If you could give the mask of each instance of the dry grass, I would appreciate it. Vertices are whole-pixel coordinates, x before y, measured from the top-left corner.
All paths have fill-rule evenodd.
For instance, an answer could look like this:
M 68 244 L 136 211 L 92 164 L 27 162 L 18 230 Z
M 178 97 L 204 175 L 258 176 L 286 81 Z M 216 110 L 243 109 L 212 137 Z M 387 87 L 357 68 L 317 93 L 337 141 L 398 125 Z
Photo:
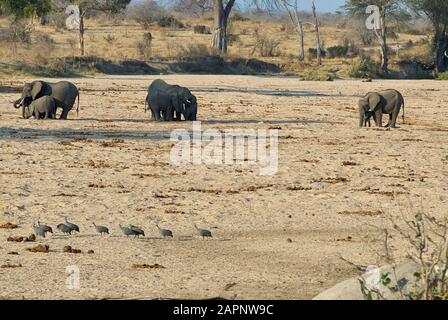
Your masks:
M 177 59 L 190 49 L 185 44 L 192 44 L 196 47 L 210 47 L 211 34 L 196 34 L 193 26 L 202 25 L 212 29 L 212 21 L 207 19 L 195 19 L 181 20 L 188 27 L 184 29 L 171 29 L 154 26 L 147 30 L 137 24 L 122 20 L 109 20 L 103 17 L 95 20 L 87 20 L 86 42 L 86 55 L 109 60 L 115 62 L 133 59 L 149 59 L 154 62 Z M 329 73 L 346 77 L 350 72 L 350 66 L 353 62 L 352 59 L 324 59 L 324 66 L 318 68 L 317 75 L 313 60 L 304 64 L 297 61 L 298 49 L 296 35 L 286 25 L 274 22 L 247 20 L 249 21 L 232 21 L 230 31 L 234 39 L 229 45 L 228 57 L 257 58 L 281 66 L 286 72 L 294 74 L 303 73 L 306 79 L 315 80 L 325 80 Z M 46 26 L 35 26 L 31 34 L 31 44 L 16 44 L 3 41 L 0 47 L 0 63 L 3 75 L 24 75 L 39 71 L 45 74 L 38 66 L 57 74 L 66 74 L 68 69 L 77 67 L 74 62 L 72 66 L 56 58 L 72 58 L 79 54 L 77 46 L 78 38 L 77 32 Z M 345 38 L 353 37 L 351 27 L 322 26 L 322 38 L 325 48 L 342 44 Z M 427 54 L 426 36 L 399 34 L 399 45 L 403 49 L 411 40 L 413 44 L 403 57 L 415 56 L 419 57 Z M 265 50 L 256 50 L 260 40 L 256 30 L 263 30 L 263 37 L 275 41 L 275 50 L 266 54 Z M 148 30 L 152 35 L 151 50 L 142 55 L 141 44 Z M 313 31 L 306 29 L 305 38 L 305 49 L 316 47 Z M 378 47 L 363 47 L 367 51 L 372 51 L 375 59 L 379 59 Z M 6 19 L 0 19 L 0 30 L 6 30 L 10 22 Z M 395 54 L 391 54 L 393 60 L 397 58 Z M 359 48 L 363 46 L 359 43 L 355 43 Z

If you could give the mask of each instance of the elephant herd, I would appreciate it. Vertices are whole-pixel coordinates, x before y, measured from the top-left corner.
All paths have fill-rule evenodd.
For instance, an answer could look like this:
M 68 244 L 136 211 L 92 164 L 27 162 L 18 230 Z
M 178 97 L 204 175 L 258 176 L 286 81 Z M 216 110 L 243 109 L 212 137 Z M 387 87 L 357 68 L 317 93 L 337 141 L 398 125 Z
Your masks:
M 23 118 L 28 119 L 34 116 L 35 119 L 56 119 L 56 113 L 58 108 L 62 108 L 60 119 L 66 120 L 69 112 L 73 109 L 77 98 L 78 103 L 77 108 L 77 114 L 79 114 L 79 104 L 80 96 L 78 88 L 72 83 L 67 81 L 63 81 L 55 83 L 51 83 L 43 81 L 35 81 L 24 85 L 21 98 L 13 103 L 16 109 L 22 108 L 22 114 Z M 145 111 L 150 110 L 152 115 L 150 120 L 157 121 L 163 120 L 166 121 L 182 121 L 182 115 L 186 121 L 196 121 L 198 108 L 196 97 L 187 88 L 175 85 L 169 85 L 162 80 L 156 80 L 149 86 L 145 104 Z
M 21 98 L 13 103 L 15 108 L 22 108 L 22 117 L 28 119 L 34 116 L 35 119 L 55 119 L 57 109 L 62 108 L 60 119 L 66 120 L 69 113 L 73 108 L 78 99 L 77 112 L 79 114 L 79 90 L 74 84 L 66 81 L 51 83 L 43 81 L 35 81 L 24 85 Z M 169 85 L 165 81 L 158 79 L 152 82 L 148 89 L 145 104 L 145 112 L 151 110 L 151 121 L 181 121 L 182 117 L 187 121 L 196 121 L 198 109 L 197 99 L 189 89 L 176 85 Z M 382 127 L 382 120 L 383 114 L 389 114 L 389 121 L 385 127 L 396 128 L 396 124 L 399 113 L 403 107 L 403 124 L 404 122 L 404 99 L 401 93 L 396 90 L 387 90 L 378 92 L 371 92 L 359 100 L 359 127 L 371 126 L 372 116 L 377 127 Z

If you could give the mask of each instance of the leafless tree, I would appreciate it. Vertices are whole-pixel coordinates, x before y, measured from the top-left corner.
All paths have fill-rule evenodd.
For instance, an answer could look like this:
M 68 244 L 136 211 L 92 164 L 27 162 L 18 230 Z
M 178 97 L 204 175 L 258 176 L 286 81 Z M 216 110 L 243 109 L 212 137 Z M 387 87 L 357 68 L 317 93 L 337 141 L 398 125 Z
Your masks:
M 213 8 L 213 0 L 176 0 L 173 6 L 175 10 L 184 12 L 186 11 L 191 12 L 195 14 L 200 16 L 204 16 L 207 12 L 211 12 Z

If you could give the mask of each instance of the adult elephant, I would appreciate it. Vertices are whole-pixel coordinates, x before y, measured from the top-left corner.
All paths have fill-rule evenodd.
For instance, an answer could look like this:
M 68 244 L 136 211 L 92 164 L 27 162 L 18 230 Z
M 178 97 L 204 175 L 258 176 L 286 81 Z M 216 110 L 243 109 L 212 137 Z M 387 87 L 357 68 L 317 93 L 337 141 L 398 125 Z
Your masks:
M 14 107 L 18 109 L 18 108 L 22 107 L 22 114 L 25 119 L 25 109 L 34 101 L 44 96 L 50 96 L 54 98 L 56 104 L 56 108 L 62 108 L 63 110 L 60 119 L 66 120 L 69 112 L 73 109 L 76 99 L 78 99 L 77 116 L 79 113 L 79 92 L 77 87 L 72 82 L 63 81 L 55 83 L 51 83 L 43 81 L 34 81 L 34 82 L 25 84 L 23 88 L 21 98 L 14 103 Z
M 359 127 L 365 126 L 370 123 L 370 119 L 373 115 L 375 123 L 378 127 L 382 127 L 382 114 L 389 114 L 389 121 L 386 127 L 395 128 L 397 119 L 402 106 L 403 108 L 403 124 L 405 120 L 404 109 L 404 99 L 401 93 L 396 90 L 386 90 L 378 92 L 373 92 L 369 93 L 364 97 L 359 100 Z
M 145 105 L 145 113 L 148 108 L 152 112 L 151 119 L 153 121 L 160 121 L 162 117 L 166 121 L 181 120 L 183 115 L 186 121 L 196 121 L 197 117 L 197 99 L 187 88 L 176 85 L 170 85 L 162 80 L 158 79 L 153 81 L 148 90 Z M 176 117 L 173 116 L 176 112 Z

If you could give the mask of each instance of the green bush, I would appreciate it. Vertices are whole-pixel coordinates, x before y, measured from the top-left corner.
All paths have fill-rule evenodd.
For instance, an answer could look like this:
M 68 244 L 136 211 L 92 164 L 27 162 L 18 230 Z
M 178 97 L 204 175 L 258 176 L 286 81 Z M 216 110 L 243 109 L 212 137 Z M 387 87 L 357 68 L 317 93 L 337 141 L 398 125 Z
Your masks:
M 442 73 L 440 73 L 437 78 L 439 80 L 448 80 L 448 71 Z

